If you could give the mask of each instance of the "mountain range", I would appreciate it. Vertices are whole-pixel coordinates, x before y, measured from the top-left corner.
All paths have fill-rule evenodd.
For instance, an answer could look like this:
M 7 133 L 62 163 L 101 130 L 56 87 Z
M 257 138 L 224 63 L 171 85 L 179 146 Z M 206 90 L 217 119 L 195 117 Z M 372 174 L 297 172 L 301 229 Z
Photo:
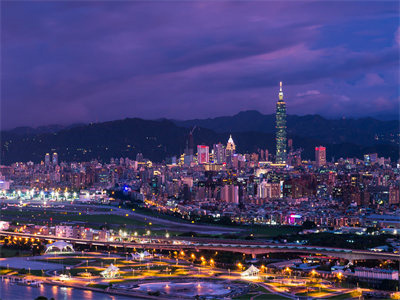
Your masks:
M 275 145 L 274 127 L 275 115 L 264 115 L 256 111 L 245 111 L 232 116 L 181 121 L 164 119 L 160 120 L 148 120 L 133 118 L 99 123 L 83 124 L 76 124 L 69 126 L 52 125 L 36 128 L 24 127 L 6 131 L 2 131 L 1 148 L 1 164 L 8 164 L 18 161 L 28 161 L 41 162 L 46 152 L 57 152 L 61 160 L 68 161 L 84 161 L 95 159 L 107 161 L 112 157 L 124 157 L 135 158 L 137 153 L 141 152 L 146 157 L 154 161 L 160 162 L 172 156 L 181 154 L 184 150 L 189 131 L 196 125 L 193 135 L 195 144 L 205 144 L 210 146 L 218 142 L 225 143 L 231 133 L 240 153 L 250 153 L 262 149 L 268 149 L 270 153 L 274 153 Z M 371 118 L 330 120 L 317 115 L 298 116 L 289 114 L 287 118 L 288 137 L 293 139 L 294 148 L 303 148 L 303 158 L 314 159 L 314 146 L 323 145 L 327 147 L 327 158 L 352 157 L 362 158 L 363 154 L 376 152 L 381 156 L 390 157 L 396 161 L 399 156 L 398 146 L 399 130 L 398 121 L 383 121 Z

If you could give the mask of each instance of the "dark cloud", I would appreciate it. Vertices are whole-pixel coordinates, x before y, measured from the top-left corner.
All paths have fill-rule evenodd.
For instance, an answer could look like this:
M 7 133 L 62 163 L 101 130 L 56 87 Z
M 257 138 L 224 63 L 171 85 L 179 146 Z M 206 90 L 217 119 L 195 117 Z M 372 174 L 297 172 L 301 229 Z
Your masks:
M 88 2 L 14 2 L 2 2 L 1 28 L 2 32 L 2 127 L 108 120 L 135 116 L 146 118 L 173 117 L 179 119 L 232 114 L 244 109 L 257 109 L 265 113 L 273 113 L 278 81 L 284 80 L 289 112 L 298 114 L 317 113 L 333 116 L 361 116 L 376 112 L 390 113 L 397 108 L 398 64 L 398 5 L 394 2 L 288 2 L 198 1 Z M 307 90 L 321 92 L 307 95 Z

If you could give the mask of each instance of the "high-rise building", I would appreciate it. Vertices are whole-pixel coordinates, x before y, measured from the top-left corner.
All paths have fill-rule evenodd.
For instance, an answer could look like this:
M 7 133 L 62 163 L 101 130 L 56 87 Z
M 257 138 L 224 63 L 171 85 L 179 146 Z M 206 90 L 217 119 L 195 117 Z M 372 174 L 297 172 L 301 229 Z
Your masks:
M 239 188 L 238 186 L 229 184 L 230 185 L 224 185 L 221 189 L 221 200 L 225 202 L 230 203 L 238 204 L 239 202 Z
M 326 165 L 326 148 L 322 146 L 320 146 L 315 148 L 315 159 L 317 167 L 320 167 Z
M 286 104 L 283 99 L 282 82 L 280 83 L 279 99 L 276 104 L 276 163 L 286 163 L 287 157 L 287 144 L 286 121 Z
M 217 143 L 219 144 L 215 144 L 213 148 L 214 152 L 214 163 L 221 164 L 225 162 L 225 148 L 223 144 L 221 143 Z
M 231 155 L 235 153 L 236 147 L 236 146 L 231 135 L 230 136 L 227 143 L 226 150 Z
M 54 151 L 52 158 L 52 164 L 54 165 L 58 165 L 58 154 L 55 152 Z
M 376 163 L 378 159 L 378 157 L 377 153 L 374 153 L 370 154 L 365 154 L 364 157 L 364 161 L 365 165 L 371 165 Z
M 228 165 L 230 165 L 232 164 L 232 160 L 235 153 L 236 147 L 236 146 L 231 135 L 230 136 L 228 140 L 225 152 L 226 156 L 226 161 Z
M 195 128 L 195 126 L 189 133 L 188 137 L 186 141 L 185 154 L 191 156 L 193 156 L 194 149 L 194 145 L 193 132 Z
M 48 153 L 46 153 L 45 158 L 45 166 L 49 166 L 50 164 L 50 154 Z
M 204 164 L 209 163 L 209 147 L 204 145 L 198 145 L 197 147 L 198 163 L 200 164 Z
M 267 198 L 271 199 L 275 199 L 280 198 L 280 184 L 278 183 L 268 183 L 267 181 L 263 181 L 258 185 L 258 189 L 257 194 L 259 198 L 263 199 Z

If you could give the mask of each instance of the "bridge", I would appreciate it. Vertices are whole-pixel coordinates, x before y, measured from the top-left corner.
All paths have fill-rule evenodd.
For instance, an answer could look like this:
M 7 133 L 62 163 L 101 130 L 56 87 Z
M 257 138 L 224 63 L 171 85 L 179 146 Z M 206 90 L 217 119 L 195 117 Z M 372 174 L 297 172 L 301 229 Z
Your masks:
M 175 237 L 171 238 L 150 236 L 142 237 L 135 237 L 128 241 L 106 241 L 59 237 L 47 235 L 41 235 L 4 231 L 0 231 L 0 236 L 12 238 L 31 239 L 43 240 L 51 243 L 58 240 L 62 240 L 75 245 L 101 246 L 102 247 L 118 249 L 150 249 L 179 251 L 182 250 L 191 250 L 193 251 L 204 250 L 236 252 L 252 255 L 253 259 L 258 255 L 270 253 L 292 253 L 315 254 L 327 255 L 333 257 L 347 259 L 351 261 L 358 260 L 374 259 L 381 260 L 395 260 L 400 261 L 400 255 L 396 253 L 378 252 L 366 250 L 348 249 L 329 247 L 303 245 L 270 243 L 258 241 L 215 239 L 203 238 Z

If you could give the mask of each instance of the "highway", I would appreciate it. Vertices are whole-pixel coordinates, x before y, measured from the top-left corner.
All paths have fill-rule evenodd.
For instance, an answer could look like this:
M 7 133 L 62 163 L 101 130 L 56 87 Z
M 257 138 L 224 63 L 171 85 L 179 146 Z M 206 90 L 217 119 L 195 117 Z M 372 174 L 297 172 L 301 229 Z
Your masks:
M 204 250 L 221 251 L 236 252 L 248 254 L 254 256 L 264 254 L 277 252 L 315 254 L 321 254 L 350 260 L 369 259 L 395 260 L 400 261 L 400 255 L 393 253 L 377 252 L 365 250 L 346 249 L 331 247 L 325 247 L 302 245 L 284 244 L 268 243 L 256 241 L 212 239 L 206 238 L 187 238 L 183 237 L 177 238 L 167 238 L 150 236 L 133 238 L 129 241 L 104 241 L 48 236 L 44 236 L 32 234 L 0 231 L 0 236 L 7 237 L 25 238 L 30 239 L 32 238 L 44 240 L 51 242 L 58 240 L 62 240 L 72 244 L 79 244 L 93 246 L 97 246 L 128 249 L 127 248 L 169 250 L 193 250 L 191 251 Z
M 67 202 L 51 202 L 47 205 L 64 206 L 64 208 L 46 207 L 46 211 L 69 212 L 83 212 L 87 209 L 95 211 L 90 211 L 90 215 L 101 215 L 108 214 L 112 209 L 112 214 L 133 219 L 139 221 L 146 223 L 151 223 L 154 225 L 158 225 L 170 231 L 191 232 L 195 232 L 203 234 L 233 234 L 233 233 L 245 231 L 243 228 L 212 225 L 202 224 L 193 224 L 183 221 L 185 220 L 180 221 L 170 220 L 165 218 L 153 216 L 145 215 L 134 211 L 116 207 L 114 206 L 110 206 L 86 204 L 79 204 Z M 29 206 L 24 209 L 28 209 L 32 211 L 43 211 L 43 207 L 33 207 Z M 19 204 L 18 200 L 12 199 L 14 200 L 3 200 L 3 203 L 7 204 Z M 43 203 L 37 200 L 30 200 L 23 203 L 37 205 Z M 105 211 L 106 208 L 110 211 Z

